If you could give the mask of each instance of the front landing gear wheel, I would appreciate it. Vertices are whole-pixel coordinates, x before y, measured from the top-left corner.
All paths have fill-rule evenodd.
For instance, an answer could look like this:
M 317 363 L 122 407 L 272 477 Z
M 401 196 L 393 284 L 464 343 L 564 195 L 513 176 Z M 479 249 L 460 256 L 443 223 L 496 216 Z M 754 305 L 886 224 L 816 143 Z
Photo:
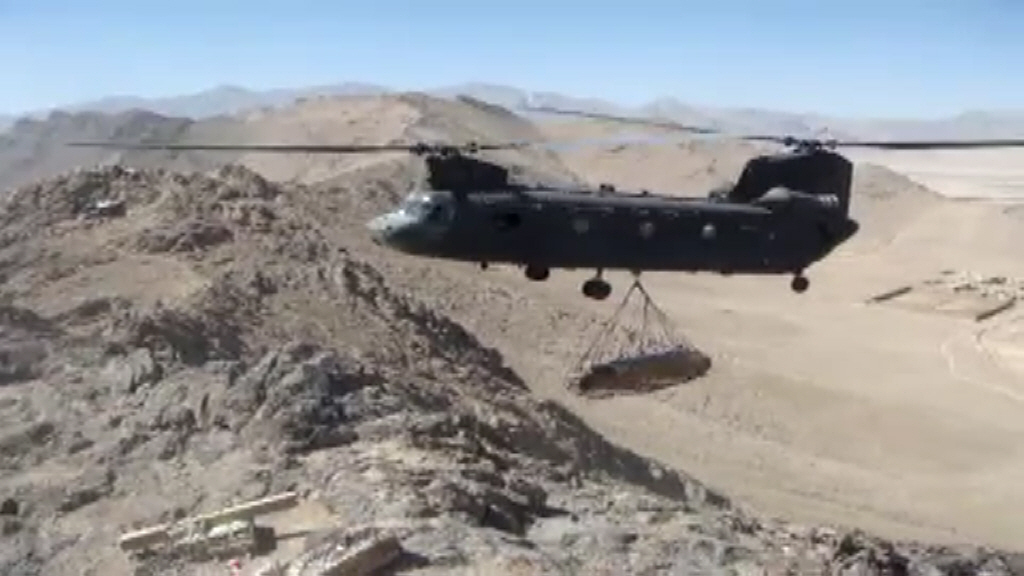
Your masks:
M 604 300 L 611 294 L 612 288 L 609 283 L 599 278 L 596 278 L 585 281 L 582 287 L 582 293 L 587 297 L 596 300 Z
M 525 268 L 525 275 L 529 280 L 538 282 L 547 280 L 550 276 L 550 269 L 546 267 L 530 265 Z
M 809 281 L 806 277 L 801 275 L 797 275 L 792 279 L 791 284 L 791 288 L 794 292 L 799 293 L 804 293 L 809 287 Z

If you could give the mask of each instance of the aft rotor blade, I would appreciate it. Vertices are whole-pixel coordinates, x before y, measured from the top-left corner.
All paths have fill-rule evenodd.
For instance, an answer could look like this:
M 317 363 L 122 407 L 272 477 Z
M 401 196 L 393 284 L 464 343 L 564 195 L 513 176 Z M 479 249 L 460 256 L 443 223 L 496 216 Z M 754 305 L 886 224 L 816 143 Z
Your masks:
M 650 118 L 639 118 L 592 112 L 569 110 L 546 106 L 531 106 L 527 105 L 522 108 L 529 111 L 542 112 L 552 114 L 582 117 L 596 119 L 666 128 L 702 134 L 721 134 L 718 130 L 712 128 L 686 125 L 674 121 Z
M 976 140 L 931 140 L 909 141 L 823 141 L 823 144 L 845 147 L 863 147 L 901 150 L 952 149 L 996 148 L 1001 147 L 1024 147 L 1024 139 L 978 139 Z
M 788 136 L 757 134 L 734 134 L 710 128 L 686 125 L 666 119 L 640 118 L 601 113 L 562 109 L 548 106 L 533 106 L 525 105 L 525 110 L 561 115 L 589 118 L 638 125 L 672 129 L 692 133 L 714 135 L 750 141 L 772 142 L 789 146 L 818 146 L 826 148 L 845 147 L 856 147 L 901 150 L 950 149 L 966 149 L 1008 147 L 1024 147 L 1024 138 L 956 140 L 901 140 L 885 141 L 863 140 L 825 140 Z
M 712 135 L 751 141 L 762 141 L 790 145 L 794 144 L 798 141 L 791 137 L 783 136 L 744 134 L 730 134 L 714 128 L 688 125 L 666 119 L 644 118 L 624 116 L 602 113 L 563 109 L 547 106 L 533 106 L 525 105 L 522 109 L 538 112 L 603 120 L 643 126 L 648 126 L 671 129 L 695 134 Z

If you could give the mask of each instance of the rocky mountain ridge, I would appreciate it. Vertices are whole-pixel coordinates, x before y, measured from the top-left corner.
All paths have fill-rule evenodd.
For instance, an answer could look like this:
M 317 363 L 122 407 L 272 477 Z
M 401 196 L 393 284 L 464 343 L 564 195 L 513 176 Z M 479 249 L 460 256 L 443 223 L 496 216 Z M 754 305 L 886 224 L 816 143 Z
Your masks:
M 1024 112 L 971 110 L 952 117 L 939 119 L 886 118 L 840 118 L 809 112 L 802 113 L 759 109 L 731 109 L 689 102 L 677 97 L 653 97 L 649 103 L 635 107 L 625 106 L 601 98 L 544 91 L 530 91 L 512 86 L 483 82 L 468 82 L 449 86 L 421 88 L 422 92 L 439 97 L 451 98 L 464 95 L 512 109 L 519 108 L 524 102 L 595 112 L 669 118 L 687 124 L 705 125 L 734 132 L 791 134 L 797 136 L 819 136 L 824 131 L 835 137 L 866 138 L 962 138 L 1019 137 L 1024 134 Z M 332 85 L 286 88 L 262 91 L 236 86 L 220 86 L 196 93 L 151 99 L 126 96 L 113 97 L 65 106 L 62 110 L 116 113 L 143 108 L 163 115 L 201 119 L 234 114 L 264 108 L 276 108 L 290 105 L 297 100 L 321 96 L 392 94 L 410 90 L 359 82 L 344 82 Z M 48 110 L 28 112 L 22 115 L 42 119 L 52 112 Z M 16 121 L 12 115 L 5 121 L 0 116 L 0 130 Z

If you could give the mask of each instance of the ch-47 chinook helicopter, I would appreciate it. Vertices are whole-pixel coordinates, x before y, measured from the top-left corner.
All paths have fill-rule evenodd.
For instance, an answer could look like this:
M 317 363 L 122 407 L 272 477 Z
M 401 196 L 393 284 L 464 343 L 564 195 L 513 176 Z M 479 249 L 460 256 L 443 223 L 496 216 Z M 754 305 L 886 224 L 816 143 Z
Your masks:
M 853 163 L 833 150 L 837 145 L 898 149 L 961 148 L 1024 146 L 1024 140 L 854 142 L 806 140 L 779 136 L 722 134 L 712 129 L 690 127 L 671 122 L 604 115 L 542 107 L 528 107 L 532 111 L 589 117 L 678 129 L 686 132 L 784 144 L 792 150 L 749 159 L 734 186 L 701 197 L 675 197 L 644 192 L 624 193 L 601 187 L 594 189 L 511 183 L 507 168 L 471 156 L 472 152 L 552 145 L 549 141 L 458 145 L 421 143 L 369 145 L 205 144 L 82 142 L 70 145 L 135 149 L 192 150 L 314 154 L 343 154 L 404 151 L 426 157 L 429 190 L 413 191 L 397 209 L 372 219 L 367 225 L 376 242 L 411 255 L 479 263 L 504 263 L 522 266 L 528 280 L 546 281 L 552 269 L 595 269 L 596 275 L 582 284 L 583 295 L 601 301 L 612 293 L 611 285 L 601 277 L 604 270 L 627 270 L 638 276 L 645 271 L 713 272 L 725 275 L 792 274 L 791 290 L 802 294 L 810 285 L 803 272 L 857 233 L 860 225 L 849 216 Z

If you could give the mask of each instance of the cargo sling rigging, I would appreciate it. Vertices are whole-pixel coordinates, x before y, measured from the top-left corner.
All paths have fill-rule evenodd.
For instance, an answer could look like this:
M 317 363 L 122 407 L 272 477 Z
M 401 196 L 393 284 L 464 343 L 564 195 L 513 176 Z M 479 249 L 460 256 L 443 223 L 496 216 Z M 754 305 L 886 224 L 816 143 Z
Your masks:
M 616 391 L 648 391 L 687 381 L 703 374 L 710 366 L 710 360 L 677 331 L 674 324 L 665 312 L 660 308 L 637 278 L 633 282 L 615 311 L 602 325 L 596 337 L 571 370 L 569 376 L 570 386 L 581 392 L 591 394 Z M 638 322 L 631 326 L 623 318 L 634 296 L 641 298 Z

